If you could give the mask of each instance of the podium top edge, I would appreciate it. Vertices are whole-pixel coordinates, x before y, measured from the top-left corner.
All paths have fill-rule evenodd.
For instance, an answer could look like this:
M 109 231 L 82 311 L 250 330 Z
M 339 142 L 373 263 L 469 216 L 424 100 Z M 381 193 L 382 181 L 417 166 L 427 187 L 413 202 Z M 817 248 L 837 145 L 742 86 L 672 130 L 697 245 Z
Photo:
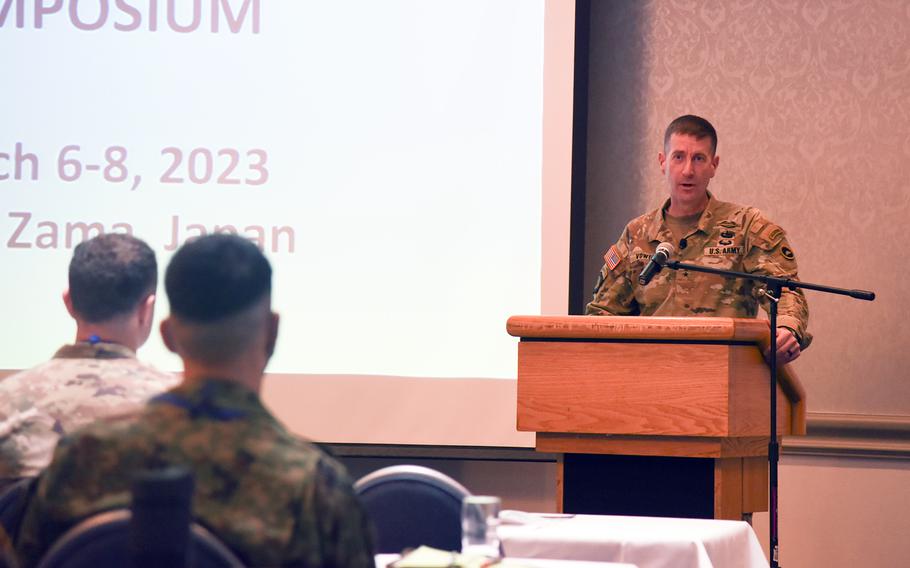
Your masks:
M 519 315 L 510 317 L 507 322 L 507 330 L 510 335 L 523 338 L 586 339 L 639 339 L 747 341 L 760 343 L 767 340 L 769 333 L 769 324 L 767 320 L 717 317 L 656 317 L 634 316 L 525 316 Z

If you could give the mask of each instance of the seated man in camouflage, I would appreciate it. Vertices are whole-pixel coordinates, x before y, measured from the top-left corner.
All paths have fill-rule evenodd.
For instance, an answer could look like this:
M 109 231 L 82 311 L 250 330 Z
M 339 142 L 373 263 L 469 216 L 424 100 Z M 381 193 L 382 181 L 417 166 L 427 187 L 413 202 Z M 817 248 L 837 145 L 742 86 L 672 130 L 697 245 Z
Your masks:
M 758 284 L 746 279 L 730 279 L 700 272 L 665 270 L 643 286 L 637 279 L 661 242 L 671 243 L 676 251 L 672 259 L 720 269 L 798 280 L 796 257 L 783 230 L 763 216 L 757 209 L 718 200 L 707 190 L 719 164 L 716 130 L 706 119 L 687 114 L 672 121 L 665 131 L 663 151 L 658 154 L 658 163 L 666 181 L 669 198 L 662 207 L 629 222 L 619 239 L 604 255 L 605 262 L 586 314 L 598 315 L 756 317 L 759 304 L 767 309 L 768 299 L 761 297 Z M 802 290 L 783 290 L 779 303 L 777 358 L 783 364 L 795 360 L 813 339 L 808 332 L 808 307 Z
M 290 434 L 261 403 L 259 395 L 264 369 L 273 352 L 278 332 L 278 316 L 271 311 L 271 267 L 261 251 L 248 241 L 233 235 L 220 234 L 200 238 L 181 247 L 168 266 L 165 282 L 172 314 L 161 325 L 165 344 L 184 361 L 184 382 L 178 387 L 152 399 L 142 412 L 105 420 L 62 439 L 27 511 L 17 544 L 25 566 L 33 566 L 58 536 L 77 521 L 102 509 L 129 505 L 131 479 L 136 471 L 183 465 L 195 474 L 194 515 L 250 566 L 331 566 L 370 567 L 374 565 L 368 522 L 342 466 L 309 443 Z
M 69 288 L 64 294 L 65 306 L 76 322 L 76 342 L 59 349 L 51 360 L 32 369 L 20 372 L 0 381 L 0 490 L 19 478 L 36 476 L 49 462 L 59 437 L 102 416 L 138 407 L 150 397 L 176 385 L 177 379 L 136 360 L 136 350 L 145 343 L 151 331 L 157 284 L 157 266 L 154 253 L 145 242 L 125 234 L 105 234 L 81 243 L 75 249 L 69 267 Z

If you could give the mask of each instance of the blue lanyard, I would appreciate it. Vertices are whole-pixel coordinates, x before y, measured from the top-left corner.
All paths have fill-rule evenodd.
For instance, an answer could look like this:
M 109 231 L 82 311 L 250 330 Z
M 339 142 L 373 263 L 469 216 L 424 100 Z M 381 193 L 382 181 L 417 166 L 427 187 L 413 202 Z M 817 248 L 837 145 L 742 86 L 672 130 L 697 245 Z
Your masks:
M 240 419 L 246 416 L 246 412 L 241 410 L 219 407 L 211 398 L 211 383 L 203 386 L 200 400 L 195 402 L 174 392 L 166 392 L 151 398 L 150 403 L 163 403 L 178 407 L 187 411 L 192 419 L 203 418 L 209 418 L 218 421 L 231 421 Z

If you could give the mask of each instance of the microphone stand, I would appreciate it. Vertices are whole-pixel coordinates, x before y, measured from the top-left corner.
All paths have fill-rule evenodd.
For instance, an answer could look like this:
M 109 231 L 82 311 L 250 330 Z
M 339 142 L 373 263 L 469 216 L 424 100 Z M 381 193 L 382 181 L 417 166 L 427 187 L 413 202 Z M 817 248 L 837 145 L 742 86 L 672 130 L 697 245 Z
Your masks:
M 790 279 L 718 269 L 676 261 L 666 261 L 663 266 L 675 270 L 688 270 L 719 275 L 729 278 L 742 278 L 760 282 L 764 287 L 763 293 L 769 300 L 770 340 L 769 358 L 770 380 L 770 430 L 769 455 L 769 499 L 771 568 L 779 568 L 778 506 L 778 482 L 779 444 L 777 434 L 777 357 L 776 353 L 778 304 L 783 288 L 795 290 L 800 288 L 847 296 L 858 299 L 870 301 L 875 300 L 875 294 L 869 291 L 844 289 L 798 281 Z

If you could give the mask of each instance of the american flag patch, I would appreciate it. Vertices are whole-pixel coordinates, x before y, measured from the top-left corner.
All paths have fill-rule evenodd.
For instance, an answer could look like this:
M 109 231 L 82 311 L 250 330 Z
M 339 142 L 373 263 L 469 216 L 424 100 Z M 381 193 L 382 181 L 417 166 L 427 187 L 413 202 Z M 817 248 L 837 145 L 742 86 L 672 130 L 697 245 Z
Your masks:
M 609 270 L 613 270 L 617 267 L 621 260 L 615 245 L 612 245 L 609 250 L 605 252 L 604 257 L 605 262 Z

